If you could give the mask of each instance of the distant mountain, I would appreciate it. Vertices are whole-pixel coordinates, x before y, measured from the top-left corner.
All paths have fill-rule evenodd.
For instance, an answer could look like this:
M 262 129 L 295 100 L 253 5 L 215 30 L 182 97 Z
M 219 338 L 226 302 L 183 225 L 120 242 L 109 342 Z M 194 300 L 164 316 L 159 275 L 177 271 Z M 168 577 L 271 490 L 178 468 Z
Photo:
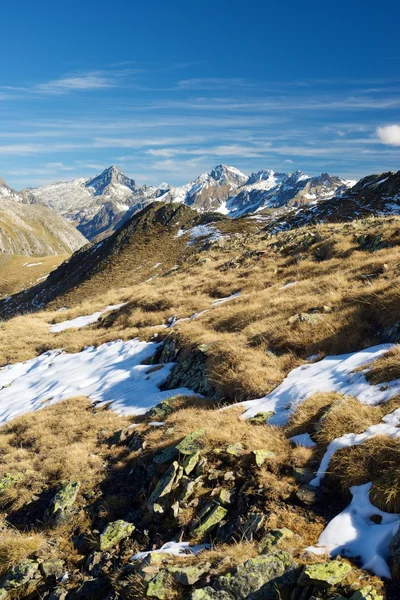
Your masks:
M 91 179 L 76 179 L 72 181 L 56 183 L 25 191 L 35 201 L 46 205 L 76 223 L 79 230 L 89 239 L 100 239 L 118 228 L 131 217 L 152 202 L 156 201 L 186 204 L 200 212 L 216 211 L 234 217 L 252 213 L 266 208 L 288 206 L 298 206 L 339 195 L 355 183 L 324 173 L 318 177 L 311 177 L 299 171 L 292 174 L 276 173 L 271 170 L 263 170 L 248 176 L 234 167 L 220 164 L 213 168 L 210 173 L 204 173 L 191 182 L 179 187 L 174 187 L 164 183 L 157 187 L 146 185 L 140 187 L 114 165 Z
M 400 214 L 400 171 L 371 175 L 363 178 L 350 189 L 341 190 L 341 194 L 316 203 L 307 204 L 296 209 L 289 211 L 275 219 L 273 225 L 274 230 L 286 230 L 306 225 L 327 222 L 342 222 L 373 215 L 378 216 L 396 214 Z M 272 220 L 268 228 L 272 226 Z
M 63 254 L 70 254 L 85 245 L 87 241 L 83 235 L 69 222 L 60 215 L 46 207 L 35 203 L 35 199 L 28 191 L 18 192 L 9 187 L 4 181 L 0 178 L 0 252 L 7 254 L 30 255 L 39 256 Z

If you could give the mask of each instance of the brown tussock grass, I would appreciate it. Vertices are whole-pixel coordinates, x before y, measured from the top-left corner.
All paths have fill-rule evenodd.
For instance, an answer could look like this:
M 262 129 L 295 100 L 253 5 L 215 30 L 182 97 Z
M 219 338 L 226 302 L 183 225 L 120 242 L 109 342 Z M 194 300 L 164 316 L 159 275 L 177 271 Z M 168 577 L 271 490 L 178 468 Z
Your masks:
M 297 405 L 291 414 L 286 430 L 288 437 L 290 437 L 304 433 L 314 434 L 321 418 L 330 406 L 342 398 L 341 394 L 330 392 L 314 393 L 298 405 Z
M 327 481 L 338 482 L 343 491 L 347 491 L 350 486 L 364 484 L 372 480 L 373 484 L 370 494 L 371 502 L 382 510 L 396 513 L 400 512 L 400 440 L 382 436 L 376 436 L 359 445 L 336 452 L 332 458 Z
M 93 489 L 104 474 L 105 467 L 104 458 L 109 452 L 107 436 L 129 424 L 128 420 L 106 410 L 94 410 L 90 401 L 86 398 L 76 398 L 58 403 L 33 413 L 29 413 L 16 418 L 0 429 L 0 476 L 5 473 L 24 473 L 24 479 L 17 484 L 8 488 L 0 499 L 0 504 L 10 509 L 15 510 L 25 505 L 34 494 L 38 494 L 45 487 L 51 487 L 71 481 L 80 480 L 83 489 Z
M 366 379 L 372 384 L 375 385 L 383 384 L 395 380 L 400 379 L 400 346 L 396 346 L 373 362 L 365 374 Z
M 381 408 L 362 404 L 353 397 L 343 397 L 332 404 L 322 416 L 317 426 L 317 431 L 315 435 L 316 442 L 325 446 L 329 444 L 332 440 L 341 436 L 347 433 L 353 433 L 357 434 L 365 431 L 368 427 L 381 421 L 382 415 Z
M 25 559 L 33 556 L 37 556 L 45 551 L 47 544 L 45 537 L 41 534 L 36 532 L 20 532 L 15 529 L 9 528 L 1 528 L 0 533 L 0 576 L 2 576 L 12 567 Z
M 166 420 L 165 430 L 172 430 L 166 438 L 164 431 L 160 430 L 150 430 L 146 437 L 150 449 L 160 445 L 168 445 L 179 442 L 183 437 L 196 430 L 203 429 L 204 432 L 200 439 L 200 444 L 204 452 L 209 452 L 218 448 L 222 448 L 234 442 L 239 442 L 243 444 L 244 449 L 248 452 L 259 449 L 270 450 L 276 454 L 280 461 L 285 462 L 290 453 L 290 446 L 284 434 L 280 429 L 271 426 L 257 427 L 240 418 L 243 411 L 243 407 L 236 407 L 225 410 L 203 410 L 196 408 L 190 408 L 179 410 L 169 416 Z

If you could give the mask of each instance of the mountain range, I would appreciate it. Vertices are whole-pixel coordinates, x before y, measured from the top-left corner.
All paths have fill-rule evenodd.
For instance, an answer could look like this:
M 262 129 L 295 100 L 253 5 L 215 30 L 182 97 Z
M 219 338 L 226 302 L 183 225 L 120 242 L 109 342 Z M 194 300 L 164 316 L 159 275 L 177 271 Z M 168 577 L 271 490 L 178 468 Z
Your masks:
M 146 185 L 138 186 L 134 180 L 126 176 L 118 167 L 112 166 L 93 178 L 86 180 L 81 178 L 66 182 L 55 183 L 32 189 L 23 190 L 24 201 L 36 201 L 51 208 L 76 224 L 79 231 L 90 240 L 107 235 L 119 227 L 122 223 L 149 204 L 155 201 L 183 203 L 201 212 L 215 211 L 234 217 L 242 216 L 267 208 L 289 206 L 298 206 L 343 194 L 354 182 L 324 173 L 317 177 L 311 177 L 300 171 L 293 173 L 277 173 L 272 170 L 263 170 L 248 176 L 234 167 L 220 164 L 213 168 L 210 173 L 204 173 L 191 182 L 176 188 L 164 182 L 157 187 Z

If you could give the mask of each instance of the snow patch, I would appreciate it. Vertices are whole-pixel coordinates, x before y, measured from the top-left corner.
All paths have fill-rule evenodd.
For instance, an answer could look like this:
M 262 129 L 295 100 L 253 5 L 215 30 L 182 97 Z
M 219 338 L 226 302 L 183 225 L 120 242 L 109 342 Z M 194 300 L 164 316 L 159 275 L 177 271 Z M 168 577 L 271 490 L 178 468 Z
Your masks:
M 168 363 L 155 370 L 142 362 L 153 355 L 160 344 L 143 342 L 135 340 L 109 342 L 96 347 L 91 346 L 78 353 L 69 354 L 59 350 L 50 351 L 28 361 L 0 368 L 0 426 L 10 420 L 22 414 L 35 411 L 71 397 L 86 396 L 99 403 L 109 403 L 117 413 L 127 415 L 142 414 L 161 401 L 176 395 L 193 395 L 194 392 L 186 388 L 164 391 L 160 391 L 159 387 L 167 378 L 175 363 Z
M 382 423 L 370 426 L 363 432 L 359 434 L 349 433 L 335 439 L 329 444 L 321 462 L 315 478 L 309 484 L 316 487 L 320 485 L 322 479 L 326 473 L 331 460 L 336 451 L 358 445 L 378 435 L 384 435 L 393 438 L 400 438 L 400 408 L 382 418 Z
M 246 408 L 243 418 L 250 418 L 261 412 L 272 411 L 276 414 L 267 421 L 272 425 L 282 425 L 286 424 L 294 408 L 312 394 L 318 392 L 336 392 L 346 395 L 355 396 L 362 404 L 373 405 L 381 403 L 400 393 L 400 380 L 396 380 L 387 384 L 384 389 L 379 385 L 370 385 L 365 376 L 368 363 L 374 361 L 392 348 L 393 344 L 382 344 L 354 353 L 327 357 L 320 361 L 298 367 L 290 372 L 281 384 L 274 391 L 261 398 L 240 403 Z M 354 372 L 358 367 L 367 367 L 362 371 Z
M 333 557 L 340 555 L 344 557 L 361 557 L 362 568 L 371 571 L 380 577 L 391 578 L 391 573 L 386 560 L 389 556 L 389 545 L 400 524 L 400 515 L 396 514 L 385 513 L 370 503 L 369 494 L 372 484 L 371 482 L 366 484 L 350 488 L 353 498 L 349 506 L 331 521 L 321 535 L 316 546 L 307 547 L 307 550 L 316 554 L 328 554 Z M 381 523 L 377 524 L 370 519 L 374 515 L 381 517 Z
M 126 305 L 126 303 L 121 303 L 123 304 L 110 305 L 101 311 L 98 311 L 90 315 L 86 315 L 75 318 L 76 319 L 67 320 L 63 322 L 51 325 L 50 328 L 50 332 L 57 333 L 68 329 L 75 328 L 81 328 L 87 326 L 96 322 L 101 316 L 107 312 L 113 311 L 118 309 Z

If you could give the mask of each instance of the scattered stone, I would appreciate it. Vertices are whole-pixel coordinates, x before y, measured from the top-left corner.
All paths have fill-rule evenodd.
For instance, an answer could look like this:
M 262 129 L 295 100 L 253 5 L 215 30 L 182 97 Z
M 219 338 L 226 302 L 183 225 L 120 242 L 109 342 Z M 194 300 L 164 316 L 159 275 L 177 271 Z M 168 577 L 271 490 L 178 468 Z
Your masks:
M 100 549 L 103 551 L 109 550 L 119 544 L 120 541 L 130 536 L 133 531 L 135 530 L 135 526 L 131 523 L 127 522 L 123 520 L 118 520 L 108 524 L 100 536 Z
M 321 492 L 318 488 L 305 484 L 300 487 L 296 492 L 296 496 L 300 502 L 308 506 L 310 506 L 316 503 L 320 500 L 321 496 Z
M 288 323 L 291 325 L 304 322 L 313 326 L 317 325 L 320 321 L 321 320 L 321 316 L 317 313 L 301 313 L 294 315 L 288 319 Z
M 251 423 L 257 425 L 265 425 L 269 418 L 270 418 L 275 414 L 274 411 L 268 411 L 266 412 L 260 412 L 255 415 L 255 416 L 248 419 L 248 423 Z
M 39 567 L 38 563 L 35 560 L 27 559 L 14 566 L 7 574 L 3 582 L 4 588 L 7 590 L 12 590 L 18 588 L 23 585 L 34 579 Z
M 80 488 L 80 481 L 69 483 L 59 490 L 54 497 L 47 513 L 49 519 L 57 522 L 62 520 L 66 517 L 68 510 L 74 504 Z
M 270 552 L 274 546 L 279 546 L 279 543 L 283 540 L 293 538 L 294 534 L 293 531 L 287 528 L 281 528 L 279 529 L 273 529 L 267 534 L 263 537 L 258 546 L 258 550 L 260 554 L 266 554 Z
M 233 596 L 224 591 L 215 591 L 212 587 L 207 586 L 206 588 L 198 589 L 193 592 L 190 598 L 192 600 L 233 600 Z
M 250 513 L 248 517 L 244 526 L 244 536 L 248 541 L 252 541 L 255 533 L 260 529 L 265 519 L 264 515 L 257 513 Z
M 153 598 L 158 598 L 159 600 L 163 600 L 165 597 L 166 591 L 164 583 L 166 572 L 164 571 L 159 571 L 159 573 L 149 581 L 147 591 L 145 596 Z
M 244 452 L 243 445 L 239 442 L 232 444 L 227 447 L 226 450 L 227 453 L 233 456 L 238 457 L 242 456 Z
M 196 452 L 200 450 L 199 438 L 201 438 L 204 433 L 204 429 L 199 429 L 192 432 L 185 437 L 175 448 L 182 454 L 187 455 L 192 455 L 196 453 Z
M 231 504 L 235 491 L 236 490 L 228 490 L 224 488 L 222 488 L 219 493 L 218 495 L 218 499 L 222 505 L 227 505 Z
M 54 577 L 56 579 L 61 579 L 65 572 L 65 566 L 63 561 L 60 559 L 53 558 L 55 559 L 50 559 L 43 561 L 40 565 L 40 570 L 44 578 Z
M 306 587 L 304 586 L 314 585 L 320 587 L 327 587 L 339 584 L 346 579 L 351 570 L 350 564 L 338 560 L 334 560 L 329 562 L 317 564 L 307 565 L 303 568 L 302 572 L 298 580 L 298 585 Z
M 185 586 L 189 586 L 193 585 L 198 582 L 204 573 L 208 572 L 211 567 L 211 563 L 205 563 L 186 567 L 173 567 L 169 569 L 171 573 L 173 573 L 176 580 L 180 584 Z
M 200 452 L 198 451 L 191 455 L 187 455 L 184 460 L 183 465 L 184 471 L 186 475 L 190 475 L 195 468 L 199 460 L 200 456 Z
M 150 497 L 148 503 L 148 508 L 155 512 L 163 512 L 163 509 L 157 501 L 170 493 L 172 489 L 179 467 L 178 461 L 174 461 L 157 484 Z
M 230 595 L 220 598 L 233 598 L 236 600 L 254 599 L 255 600 L 277 600 L 279 597 L 278 592 L 286 586 L 292 586 L 296 580 L 296 569 L 297 565 L 292 560 L 289 554 L 285 552 L 276 552 L 278 553 L 258 557 L 250 559 L 236 567 L 233 572 L 218 578 L 213 586 L 215 590 L 227 592 Z M 201 599 L 201 595 L 197 598 Z
M 273 452 L 266 450 L 261 449 L 257 450 L 254 450 L 253 453 L 255 460 L 257 466 L 260 467 L 268 460 L 275 458 L 276 458 L 276 456 Z
M 176 447 L 174 446 L 169 446 L 164 448 L 159 452 L 157 453 L 153 459 L 153 462 L 157 464 L 163 464 L 168 463 L 178 457 L 179 453 Z
M 309 468 L 304 468 L 298 467 L 293 469 L 293 476 L 297 483 L 308 484 L 315 476 L 315 474 L 313 470 Z
M 384 600 L 384 596 L 380 594 L 370 586 L 366 586 L 366 587 L 356 591 L 350 598 L 349 600 Z
M 146 581 L 150 581 L 160 570 L 164 562 L 164 558 L 161 553 L 150 552 L 147 556 L 142 559 L 137 568 L 139 575 Z
M 192 531 L 192 536 L 202 536 L 209 532 L 219 523 L 223 520 L 227 513 L 227 509 L 221 506 L 217 505 L 215 508 L 208 512 L 208 514 L 203 522 L 197 527 Z

